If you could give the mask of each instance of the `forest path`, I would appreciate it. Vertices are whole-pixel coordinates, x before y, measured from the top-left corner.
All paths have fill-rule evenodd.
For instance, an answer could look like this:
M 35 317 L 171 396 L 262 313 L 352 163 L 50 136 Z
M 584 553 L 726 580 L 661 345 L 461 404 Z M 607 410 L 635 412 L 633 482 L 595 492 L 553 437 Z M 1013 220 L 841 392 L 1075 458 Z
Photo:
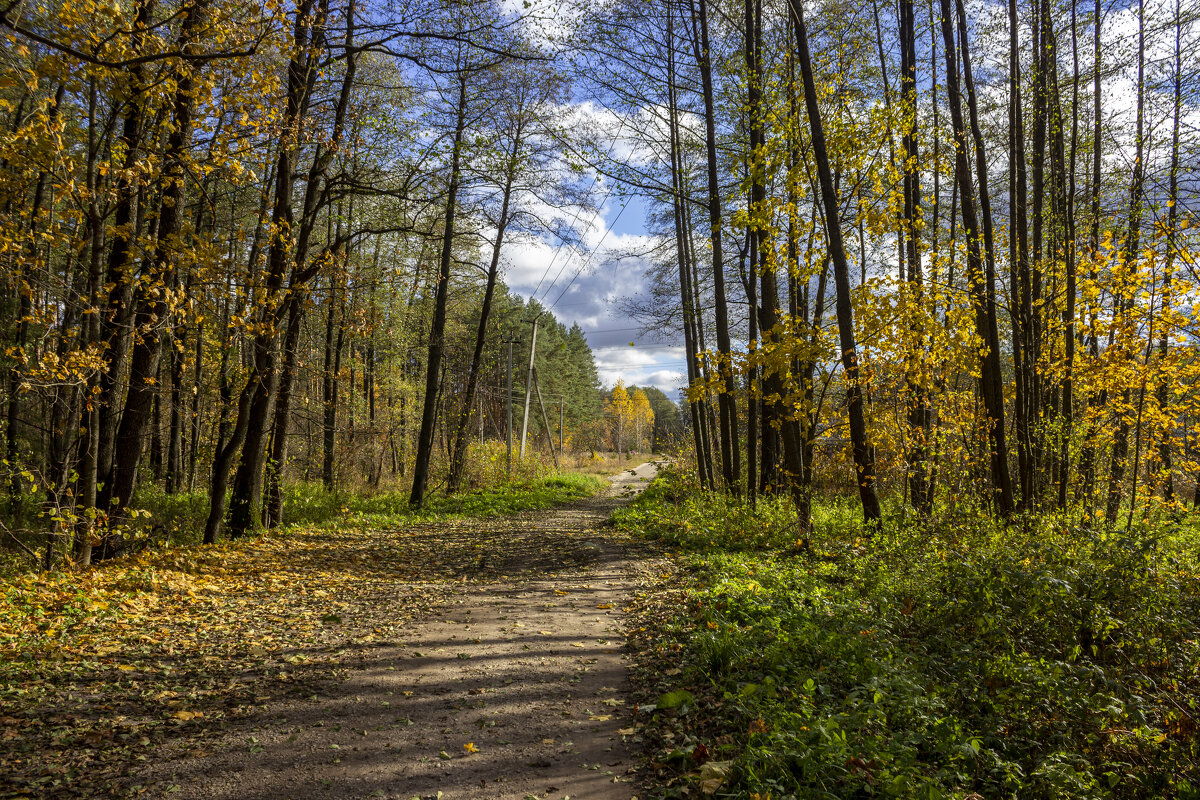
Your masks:
M 433 589 L 441 594 L 428 611 L 401 622 L 391 615 L 387 599 L 342 613 L 392 626 L 391 641 L 352 642 L 336 660 L 338 681 L 319 684 L 318 694 L 282 700 L 226 728 L 199 749 L 176 748 L 160 754 L 138 779 L 151 796 L 213 800 L 342 799 L 363 798 L 471 800 L 628 800 L 638 794 L 632 779 L 637 754 L 622 732 L 633 724 L 620 608 L 642 576 L 656 568 L 653 562 L 637 558 L 628 539 L 602 525 L 611 513 L 644 487 L 658 469 L 651 461 L 614 477 L 610 488 L 597 497 L 555 509 L 485 521 L 426 527 L 424 534 L 444 539 L 449 550 L 463 551 L 466 537 L 476 558 Z

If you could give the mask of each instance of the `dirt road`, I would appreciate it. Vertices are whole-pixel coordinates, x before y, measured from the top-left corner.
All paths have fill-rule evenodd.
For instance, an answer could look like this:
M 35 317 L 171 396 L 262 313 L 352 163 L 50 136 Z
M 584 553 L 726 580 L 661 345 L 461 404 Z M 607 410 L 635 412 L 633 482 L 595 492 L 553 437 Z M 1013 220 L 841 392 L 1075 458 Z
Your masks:
M 351 652 L 339 663 L 341 680 L 308 697 L 271 705 L 264 714 L 230 727 L 202 748 L 167 753 L 140 778 L 151 796 L 220 800 L 368 798 L 470 800 L 515 799 L 629 800 L 638 794 L 633 782 L 635 750 L 627 740 L 631 717 L 620 608 L 642 573 L 655 567 L 633 557 L 630 543 L 602 525 L 611 511 L 641 489 L 656 471 L 651 463 L 620 474 L 602 496 L 567 507 L 428 533 L 436 537 L 474 537 L 479 557 L 455 581 L 444 584 L 444 598 L 431 612 L 403 623 L 395 639 Z M 388 619 L 387 603 L 359 612 Z

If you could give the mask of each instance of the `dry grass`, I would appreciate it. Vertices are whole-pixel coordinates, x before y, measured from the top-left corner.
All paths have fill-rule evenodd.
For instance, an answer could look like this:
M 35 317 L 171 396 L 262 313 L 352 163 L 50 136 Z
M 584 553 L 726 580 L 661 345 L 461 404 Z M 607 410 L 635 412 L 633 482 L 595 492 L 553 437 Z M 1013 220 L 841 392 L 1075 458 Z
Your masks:
M 563 458 L 560 465 L 563 472 L 576 473 L 601 477 L 608 477 L 621 471 L 639 465 L 653 457 L 649 454 L 635 453 L 630 457 L 626 455 L 613 452 L 594 452 L 586 451 L 580 453 L 566 454 Z

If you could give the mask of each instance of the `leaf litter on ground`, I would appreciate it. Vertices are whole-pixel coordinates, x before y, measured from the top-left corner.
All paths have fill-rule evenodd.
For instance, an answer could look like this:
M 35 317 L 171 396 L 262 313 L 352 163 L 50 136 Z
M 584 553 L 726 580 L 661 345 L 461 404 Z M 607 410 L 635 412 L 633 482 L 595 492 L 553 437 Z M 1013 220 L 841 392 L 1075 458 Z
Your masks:
M 540 549 L 535 542 L 518 542 L 507 560 L 490 560 L 498 537 L 521 538 L 511 527 L 464 519 L 392 527 L 373 517 L 371 526 L 344 519 L 338 524 L 291 528 L 210 547 L 153 551 L 83 571 L 20 574 L 0 585 L 0 796 L 79 797 L 136 795 L 142 787 L 128 785 L 127 778 L 165 742 L 192 748 L 194 757 L 205 756 L 204 743 L 228 724 L 287 697 L 311 696 L 344 671 L 339 664 L 356 650 L 390 641 L 407 620 L 431 609 L 461 587 L 463 578 L 498 581 L 539 564 L 528 556 Z M 387 608 L 386 616 L 354 613 L 363 608 Z

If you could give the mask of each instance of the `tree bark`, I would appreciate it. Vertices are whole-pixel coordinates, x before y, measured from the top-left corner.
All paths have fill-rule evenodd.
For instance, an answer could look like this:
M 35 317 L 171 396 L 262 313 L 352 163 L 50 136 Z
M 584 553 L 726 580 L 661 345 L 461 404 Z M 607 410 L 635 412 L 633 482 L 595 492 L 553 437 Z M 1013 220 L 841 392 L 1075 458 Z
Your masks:
M 1021 88 L 1021 61 L 1019 45 L 1018 0 L 1008 0 L 1009 35 L 1009 142 L 1011 219 L 1010 224 L 1010 250 L 1011 320 L 1014 373 L 1014 419 L 1018 464 L 1018 474 L 1023 500 L 1031 499 L 1033 492 L 1033 477 L 1030 452 L 1029 408 L 1032 401 L 1027 388 L 1034 380 L 1032 373 L 1036 365 L 1029 355 L 1034 350 L 1029 339 L 1033 314 L 1028 235 L 1027 163 L 1025 151 L 1024 119 Z
M 265 277 L 261 288 L 263 303 L 257 322 L 258 332 L 252 340 L 250 374 L 238 400 L 237 413 L 229 441 L 215 453 L 209 517 L 206 523 L 205 541 L 215 540 L 223 523 L 228 473 L 253 424 L 255 435 L 247 452 L 243 452 L 230 505 L 230 536 L 236 539 L 253 528 L 255 516 L 252 506 L 258 477 L 254 473 L 262 455 L 262 430 L 268 416 L 276 370 L 276 330 L 284 301 L 281 296 L 293 245 L 293 192 L 300 137 L 323 47 L 316 32 L 322 29 L 328 10 L 328 0 L 301 0 L 297 8 L 293 33 L 293 54 L 288 67 L 286 103 L 282 121 L 283 133 L 275 163 L 275 185 Z
M 282 490 L 283 474 L 286 465 L 292 393 L 298 365 L 299 336 L 304 314 L 304 298 L 295 298 L 289 308 L 283 344 L 284 363 L 278 386 L 267 467 L 267 495 L 264 506 L 263 524 L 268 528 L 278 527 L 282 522 L 283 494 Z
M 927 516 L 932 510 L 932 496 L 929 467 L 930 455 L 929 442 L 932 433 L 930 399 L 923 372 L 923 359 L 926 349 L 919 316 L 924 296 L 920 241 L 921 202 L 919 152 L 917 137 L 917 114 L 915 14 L 912 0 L 899 0 L 899 24 L 901 51 L 901 96 L 905 121 L 902 142 L 904 156 L 903 179 L 903 216 L 900 233 L 913 319 L 910 325 L 911 342 L 906 380 L 908 396 L 908 434 L 912 442 L 907 453 L 909 494 L 913 509 L 919 516 Z
M 715 123 L 716 116 L 708 25 L 707 0 L 690 0 L 694 26 L 699 25 L 696 57 L 702 85 L 707 163 L 709 224 L 712 255 L 713 288 L 717 349 L 717 366 L 721 387 L 718 399 L 722 472 L 725 489 L 735 494 L 739 492 L 739 448 L 737 442 L 737 422 L 736 391 L 730 358 L 732 349 L 730 337 L 724 274 L 724 257 L 722 247 L 722 211 Z
M 991 475 L 997 508 L 1002 517 L 1008 517 L 1014 509 L 1012 488 L 1009 476 L 1005 435 L 1003 386 L 994 301 L 994 294 L 989 298 L 979 240 L 979 222 L 976 214 L 969 158 L 969 141 L 962 110 L 952 12 L 949 0 L 941 0 L 943 41 L 946 61 L 948 102 L 951 114 L 955 145 L 955 171 L 967 248 L 970 293 L 975 313 L 977 334 L 983 343 L 985 352 L 980 357 L 980 390 L 984 401 L 987 432 L 990 442 Z
M 1181 0 L 1175 0 L 1175 30 L 1173 68 L 1173 107 L 1171 155 L 1168 179 L 1168 206 L 1166 228 L 1167 241 L 1162 294 L 1162 305 L 1164 318 L 1173 299 L 1173 271 L 1178 239 L 1178 184 L 1182 101 Z M 1157 345 L 1160 372 L 1155 391 L 1155 399 L 1159 416 L 1165 428 L 1160 432 L 1158 451 L 1159 468 L 1164 476 L 1163 499 L 1170 507 L 1175 501 L 1171 437 L 1173 427 L 1166 362 L 1169 354 L 1168 322 L 1163 320 Z
M 268 251 L 268 271 L 263 322 L 253 344 L 254 362 L 252 375 L 259 376 L 248 411 L 250 417 L 231 496 L 229 520 L 230 537 L 237 538 L 254 529 L 260 518 L 257 508 L 262 488 L 262 466 L 265 461 L 268 425 L 280 382 L 278 332 L 283 315 L 296 302 L 308 281 L 342 249 L 341 236 L 325 246 L 324 251 L 310 263 L 308 253 L 318 214 L 328 198 L 324 186 L 327 174 L 340 145 L 356 71 L 355 28 L 355 1 L 350 0 L 347 7 L 344 47 L 347 57 L 338 98 L 335 104 L 328 148 L 317 148 L 308 171 L 301 215 L 293 241 L 292 232 L 293 213 L 291 199 L 280 199 L 284 152 L 291 166 L 298 152 L 296 142 L 286 140 L 281 150 L 277 179 L 276 208 L 280 215 L 273 236 Z M 325 44 L 321 30 L 328 15 L 328 0 L 321 0 L 308 35 L 313 41 L 308 53 L 297 53 L 299 67 L 295 82 L 289 77 L 289 110 L 284 118 L 294 122 L 296 132 L 300 132 Z M 287 293 L 283 293 L 283 277 L 290 270 Z M 290 95 L 293 87 L 301 91 L 293 105 Z M 298 42 L 306 35 L 298 27 L 295 35 Z M 288 186 L 295 180 L 288 175 Z M 303 16 L 297 13 L 298 26 Z
M 1144 132 L 1145 78 L 1144 1 L 1139 0 L 1138 65 L 1135 147 L 1135 159 L 1131 179 L 1128 230 L 1123 249 L 1126 276 L 1140 258 L 1140 232 L 1143 208 L 1144 172 Z M 1105 512 L 1106 523 L 1111 526 L 1116 522 L 1123 496 L 1130 425 L 1128 412 L 1133 390 L 1127 385 L 1121 392 L 1121 406 L 1117 411 L 1119 418 L 1112 448 L 1108 491 Z M 1131 284 L 1117 288 L 1114 292 L 1114 320 L 1118 329 L 1128 324 L 1128 313 L 1132 308 L 1135 289 Z M 1119 335 L 1117 357 L 1128 360 L 1134 356 L 1128 352 Z
M 510 204 L 517 165 L 517 161 L 522 139 L 523 124 L 519 123 L 512 145 L 497 226 L 497 232 L 492 251 L 468 377 L 467 385 L 456 428 L 449 475 L 447 483 L 447 492 L 452 494 L 458 491 L 465 465 L 467 448 L 466 435 L 474 402 L 486 339 L 486 335 L 497 281 L 504 236 L 510 220 Z
M 813 151 L 824 208 L 828 251 L 834 272 L 839 343 L 847 390 L 846 404 L 861 504 L 865 521 L 872 528 L 880 523 L 882 514 L 875 486 L 875 466 L 872 449 L 867 434 L 855 336 L 849 272 L 843 241 L 840 218 L 840 207 L 834 185 L 818 101 L 801 0 L 789 0 L 793 16 Z
M 175 267 L 186 194 L 187 152 L 191 144 L 193 115 L 195 106 L 192 67 L 183 63 L 176 77 L 178 87 L 174 99 L 173 123 L 167 146 L 157 227 L 158 239 L 148 279 L 140 284 L 134 318 L 134 341 L 130 358 L 129 384 L 114 446 L 110 497 L 114 513 L 119 513 L 129 504 L 137 484 L 137 475 L 152 404 L 161 391 L 158 379 L 164 329 L 168 327 L 173 310 L 168 299 L 175 282 Z M 208 0 L 198 0 L 185 15 L 179 37 L 180 49 L 190 49 L 197 31 L 206 23 Z
M 410 505 L 417 508 L 423 505 L 427 489 L 434 443 L 439 379 L 445 343 L 444 338 L 450 269 L 452 261 L 457 197 L 460 181 L 460 161 L 468 107 L 467 80 L 466 73 L 458 74 L 459 89 L 449 179 L 445 209 L 442 248 L 436 287 L 434 315 L 431 326 L 426 369 L 425 393 L 414 468 Z

